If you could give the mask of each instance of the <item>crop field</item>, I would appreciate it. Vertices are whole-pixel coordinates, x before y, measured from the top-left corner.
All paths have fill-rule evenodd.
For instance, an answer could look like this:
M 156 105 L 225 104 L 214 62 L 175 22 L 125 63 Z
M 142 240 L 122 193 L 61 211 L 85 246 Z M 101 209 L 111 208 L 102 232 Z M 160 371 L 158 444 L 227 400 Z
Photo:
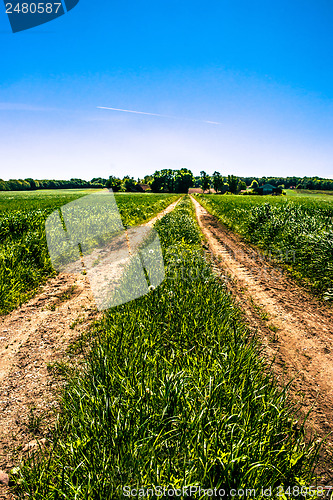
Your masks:
M 286 193 L 288 197 L 297 198 L 307 198 L 316 199 L 320 201 L 325 201 L 332 202 L 333 191 L 317 190 L 305 190 L 285 189 Z
M 288 268 L 292 275 L 308 286 L 321 297 L 327 300 L 333 300 L 333 197 L 328 195 L 315 193 L 311 194 L 288 191 L 288 197 L 256 196 L 239 196 L 197 195 L 197 199 L 210 213 L 214 215 L 229 228 L 243 236 L 245 240 L 256 245 Z
M 48 254 L 45 233 L 45 220 L 49 214 L 61 206 L 78 198 L 96 191 L 92 190 L 43 190 L 45 191 L 22 192 L 0 192 L 0 315 L 8 312 L 19 305 L 30 297 L 33 290 L 50 275 L 54 273 Z M 125 225 L 130 226 L 146 221 L 161 211 L 173 201 L 177 199 L 176 195 L 132 194 L 117 194 L 116 198 L 120 214 Z
M 61 498 L 94 499 L 123 498 L 126 491 L 163 485 L 175 489 L 193 486 L 223 490 L 254 488 L 259 498 L 261 488 L 285 489 L 292 485 L 298 488 L 292 498 L 302 498 L 301 488 L 316 484 L 319 444 L 315 435 L 305 438 L 305 424 L 301 401 L 277 380 L 267 362 L 261 335 L 246 319 L 230 292 L 228 282 L 217 278 L 215 269 L 204 254 L 202 228 L 198 226 L 195 209 L 190 197 L 185 196 L 175 209 L 154 224 L 162 245 L 166 276 L 162 284 L 143 297 L 100 313 L 97 320 L 84 328 L 66 351 L 66 357 L 48 366 L 49 376 L 57 387 L 57 416 L 45 431 L 36 430 L 36 436 L 47 436 L 47 445 L 36 453 L 26 454 L 13 470 L 12 479 L 18 498 L 55 499 Z M 227 226 L 274 257 L 323 298 L 332 299 L 333 242 L 332 237 L 333 198 L 327 195 L 292 193 L 291 197 L 274 197 L 195 195 L 196 199 Z M 60 190 L 24 193 L 0 193 L 0 227 L 1 311 L 3 316 L 28 299 L 47 278 L 55 274 L 48 255 L 44 226 L 46 217 L 57 208 L 94 190 Z M 115 194 L 123 225 L 133 226 L 148 220 L 178 199 L 178 194 Z M 81 304 L 70 324 L 69 331 L 80 321 Z M 51 311 L 44 331 L 51 327 Z M 38 313 L 38 302 L 34 314 Z
M 224 284 L 217 280 L 204 256 L 201 245 L 201 236 L 190 199 L 184 198 L 175 209 L 155 224 L 163 249 L 167 275 L 163 284 L 144 297 L 109 310 L 82 339 L 73 352 L 74 359 L 80 352 L 82 365 L 74 370 L 69 366 L 62 369 L 63 385 L 60 417 L 46 453 L 26 461 L 16 473 L 18 492 L 28 498 L 53 499 L 60 498 L 99 499 L 124 498 L 124 489 L 164 485 L 171 488 L 199 485 L 203 488 L 262 488 L 295 485 L 311 485 L 317 445 L 304 442 L 302 428 L 295 426 L 294 411 L 286 392 L 277 386 L 260 356 L 260 346 L 256 338 L 248 329 Z

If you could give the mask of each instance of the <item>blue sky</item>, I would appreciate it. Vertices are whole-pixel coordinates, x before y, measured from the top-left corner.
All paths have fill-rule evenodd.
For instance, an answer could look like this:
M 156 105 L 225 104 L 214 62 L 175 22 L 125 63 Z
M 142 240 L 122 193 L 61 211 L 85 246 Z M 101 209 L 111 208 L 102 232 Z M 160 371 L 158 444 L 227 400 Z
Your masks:
M 4 179 L 32 177 L 37 178 L 103 177 L 129 174 L 138 178 L 157 169 L 188 167 L 197 175 L 203 169 L 211 173 L 216 169 L 225 175 L 288 175 L 333 177 L 333 5 L 331 0 L 285 0 L 273 1 L 261 0 L 161 1 L 103 0 L 99 2 L 80 0 L 79 4 L 69 13 L 45 25 L 13 35 L 2 3 L 0 9 L 1 64 L 0 69 L 0 177 Z M 98 105 L 175 116 L 170 118 L 133 114 L 97 109 Z M 220 125 L 205 123 L 207 119 Z

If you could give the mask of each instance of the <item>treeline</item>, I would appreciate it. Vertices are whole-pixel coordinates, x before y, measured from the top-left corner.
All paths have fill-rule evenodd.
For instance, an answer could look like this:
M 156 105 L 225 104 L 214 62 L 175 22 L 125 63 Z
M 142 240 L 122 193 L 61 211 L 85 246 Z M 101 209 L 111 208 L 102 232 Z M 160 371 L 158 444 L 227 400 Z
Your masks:
M 199 176 L 194 176 L 189 169 L 183 168 L 178 170 L 164 169 L 136 180 L 126 174 L 122 179 L 111 175 L 108 179 L 99 177 L 88 181 L 76 178 L 68 180 L 35 180 L 31 178 L 21 179 L 0 180 L 0 191 L 23 191 L 43 189 L 56 189 L 101 188 L 107 187 L 116 192 L 139 192 L 150 191 L 155 192 L 186 193 L 190 187 L 202 188 L 204 191 L 212 189 L 220 193 L 230 192 L 235 193 L 251 188 L 259 187 L 269 183 L 276 188 L 285 189 L 292 188 L 314 190 L 333 190 L 333 180 L 316 177 L 239 177 L 232 175 L 224 176 L 216 170 L 211 176 L 202 170 Z
M 142 184 L 143 180 L 138 179 L 137 181 L 132 177 L 126 176 L 122 179 L 112 176 L 111 175 L 108 179 L 99 177 L 88 181 L 76 178 L 72 178 L 69 180 L 38 180 L 30 178 L 22 179 L 11 179 L 7 181 L 0 179 L 0 191 L 24 191 L 46 189 L 76 189 L 99 188 L 112 187 L 115 192 L 119 191 L 126 192 L 142 192 L 150 188 L 150 186 Z
M 316 177 L 260 177 L 238 177 L 234 175 L 223 176 L 220 172 L 215 171 L 211 176 L 204 171 L 201 171 L 199 176 L 194 176 L 189 169 L 184 168 L 178 170 L 166 169 L 160 170 L 137 181 L 132 177 L 126 176 L 123 179 L 112 176 L 107 180 L 99 178 L 93 179 L 92 181 L 101 183 L 105 186 L 113 189 L 113 191 L 145 191 L 150 190 L 155 193 L 163 192 L 178 193 L 186 193 L 190 187 L 200 188 L 205 191 L 212 189 L 219 193 L 236 193 L 244 191 L 248 188 L 257 189 L 266 184 L 270 184 L 275 187 L 281 189 L 295 188 L 300 189 L 323 190 L 333 190 L 333 180 Z
M 286 189 L 291 188 L 301 189 L 318 190 L 333 190 L 333 179 L 326 179 L 318 177 L 298 177 L 294 176 L 292 177 L 240 177 L 247 185 L 251 185 L 252 181 L 255 180 L 258 182 L 259 186 L 267 183 L 272 185 L 276 187 L 281 187 Z
M 266 184 L 269 184 L 277 188 L 284 189 L 288 189 L 293 188 L 297 189 L 320 190 L 333 190 L 333 180 L 316 177 L 298 177 L 294 176 L 290 177 L 237 177 L 233 175 L 223 176 L 218 172 L 215 171 L 211 177 L 202 170 L 201 176 L 195 178 L 195 187 L 200 187 L 205 190 L 213 188 L 217 192 L 224 192 L 228 191 L 234 193 L 241 191 L 249 187 L 253 188 L 257 188 Z
M 64 189 L 87 188 L 103 188 L 104 186 L 101 182 L 88 181 L 73 178 L 69 180 L 35 180 L 31 178 L 25 179 L 11 179 L 7 181 L 0 179 L 0 191 L 24 191 L 44 189 Z

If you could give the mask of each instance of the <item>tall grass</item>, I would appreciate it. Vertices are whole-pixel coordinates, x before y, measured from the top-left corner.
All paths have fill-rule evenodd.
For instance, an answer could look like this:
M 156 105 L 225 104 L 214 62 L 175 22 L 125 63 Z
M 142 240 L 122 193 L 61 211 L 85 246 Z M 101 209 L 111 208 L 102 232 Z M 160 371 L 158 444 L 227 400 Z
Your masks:
M 238 232 L 249 241 L 270 252 L 279 262 L 284 263 L 289 270 L 304 283 L 310 286 L 312 290 L 327 300 L 333 300 L 333 203 L 322 201 L 317 197 L 296 197 L 287 202 L 284 198 L 278 198 L 255 196 L 213 196 L 199 196 L 198 199 L 202 205 L 229 227 Z
M 48 215 L 61 206 L 84 195 L 89 194 L 88 190 L 75 190 L 64 193 L 55 190 L 46 192 L 30 193 L 1 193 L 0 200 L 0 315 L 7 313 L 29 298 L 41 282 L 54 273 L 48 254 L 45 232 L 45 221 Z M 148 220 L 174 201 L 178 197 L 173 195 L 119 194 L 116 198 L 120 214 L 125 225 L 134 225 Z
M 124 487 L 139 488 L 159 485 L 180 488 L 191 485 L 199 485 L 203 488 L 256 488 L 260 498 L 260 488 L 294 485 L 310 485 L 313 479 L 311 471 L 316 451 L 305 444 L 301 430 L 297 429 L 286 391 L 278 388 L 261 359 L 259 346 L 242 322 L 240 313 L 222 284 L 217 281 L 201 252 L 199 231 L 194 221 L 191 203 L 185 199 L 176 210 L 156 224 L 164 249 L 167 277 L 164 283 L 146 296 L 108 311 L 92 332 L 85 353 L 86 359 L 81 370 L 67 377 L 61 403 L 62 411 L 50 448 L 44 458 L 30 458 L 20 470 L 18 491 L 22 497 L 38 499 L 122 499 Z

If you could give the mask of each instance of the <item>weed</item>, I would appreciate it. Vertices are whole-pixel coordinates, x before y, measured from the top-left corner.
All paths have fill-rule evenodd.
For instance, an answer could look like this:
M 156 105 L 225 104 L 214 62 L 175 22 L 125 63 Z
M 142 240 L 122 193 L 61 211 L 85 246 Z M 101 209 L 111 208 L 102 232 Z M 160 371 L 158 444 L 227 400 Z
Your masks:
M 259 316 L 260 317 L 262 321 L 269 321 L 270 317 L 266 310 L 265 310 L 264 306 L 256 304 L 252 297 L 250 297 L 250 302 L 253 308 Z
M 36 409 L 37 408 L 33 407 L 30 410 L 29 416 L 28 417 L 28 421 L 26 426 L 29 432 L 34 435 L 38 435 L 40 433 L 41 429 L 41 424 L 43 420 L 43 415 L 34 413 Z
M 85 319 L 84 317 L 80 316 L 79 316 L 71 323 L 70 328 L 71 329 L 75 329 L 75 327 L 79 324 L 83 323 Z

